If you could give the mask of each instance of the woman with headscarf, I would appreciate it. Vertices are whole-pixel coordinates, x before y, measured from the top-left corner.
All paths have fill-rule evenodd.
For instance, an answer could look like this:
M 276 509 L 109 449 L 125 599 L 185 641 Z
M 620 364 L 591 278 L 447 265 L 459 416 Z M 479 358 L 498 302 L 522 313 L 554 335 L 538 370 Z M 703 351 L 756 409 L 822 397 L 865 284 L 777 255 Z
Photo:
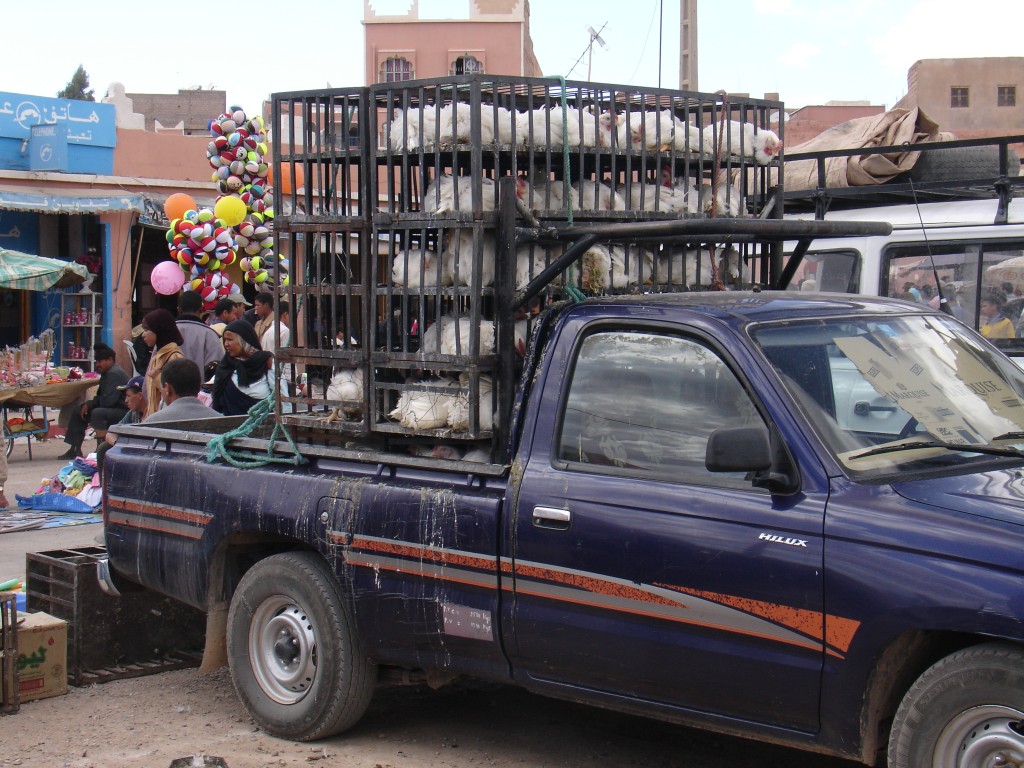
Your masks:
M 177 326 L 174 316 L 167 310 L 160 308 L 147 313 L 142 320 L 142 337 L 146 346 L 153 349 L 145 374 L 146 386 L 146 409 L 145 416 L 151 415 L 162 407 L 160 374 L 164 366 L 171 360 L 185 357 L 179 346 L 184 340 Z
M 213 395 L 213 408 L 224 415 L 244 415 L 255 404 L 269 395 L 272 390 L 272 380 L 270 372 L 273 362 L 273 354 L 263 350 L 253 326 L 245 320 L 236 320 L 226 326 L 223 333 L 223 342 L 225 353 L 214 374 Z

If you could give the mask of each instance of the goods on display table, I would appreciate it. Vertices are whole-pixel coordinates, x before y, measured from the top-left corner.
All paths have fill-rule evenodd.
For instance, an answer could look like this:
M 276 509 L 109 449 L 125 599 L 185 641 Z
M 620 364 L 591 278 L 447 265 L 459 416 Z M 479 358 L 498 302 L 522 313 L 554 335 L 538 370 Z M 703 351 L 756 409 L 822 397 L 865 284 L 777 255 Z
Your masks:
M 62 408 L 77 403 L 88 389 L 98 384 L 98 374 L 82 372 L 82 368 L 52 365 L 55 342 L 53 330 L 47 330 L 38 337 L 33 337 L 18 347 L 6 347 L 0 354 L 0 406 L 2 410 L 3 430 L 7 454 L 11 452 L 14 440 L 21 437 L 42 436 L 49 432 L 49 424 L 46 409 L 50 407 Z M 41 418 L 34 413 L 35 406 L 41 406 L 43 410 Z M 29 454 L 31 459 L 31 441 L 29 441 Z

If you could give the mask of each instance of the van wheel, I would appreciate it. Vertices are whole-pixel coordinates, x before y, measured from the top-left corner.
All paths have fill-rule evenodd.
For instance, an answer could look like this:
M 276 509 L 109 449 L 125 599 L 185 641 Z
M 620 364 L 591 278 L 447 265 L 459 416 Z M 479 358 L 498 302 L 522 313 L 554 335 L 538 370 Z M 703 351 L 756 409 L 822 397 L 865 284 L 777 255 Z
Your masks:
M 888 750 L 888 768 L 931 768 L 936 765 L 951 768 L 988 768 L 992 766 L 1019 766 L 1024 764 L 1024 651 L 1010 644 L 992 643 L 966 649 L 944 658 L 928 669 L 914 684 L 903 699 L 893 723 Z
M 278 737 L 305 741 L 328 737 L 350 728 L 362 717 L 374 693 L 377 670 L 361 650 L 351 616 L 334 577 L 323 560 L 311 552 L 294 552 L 272 556 L 257 563 L 242 578 L 231 602 L 228 618 L 227 641 L 231 675 L 237 694 L 253 719 L 263 729 Z

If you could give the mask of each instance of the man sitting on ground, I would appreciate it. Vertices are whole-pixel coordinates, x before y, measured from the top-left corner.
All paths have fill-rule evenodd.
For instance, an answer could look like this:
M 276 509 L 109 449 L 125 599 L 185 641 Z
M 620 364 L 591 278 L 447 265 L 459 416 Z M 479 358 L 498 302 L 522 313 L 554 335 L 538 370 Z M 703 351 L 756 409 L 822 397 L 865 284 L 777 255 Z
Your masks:
M 128 374 L 115 363 L 115 351 L 105 344 L 97 343 L 94 347 L 95 370 L 100 374 L 98 389 L 93 398 L 83 404 L 80 409 L 73 411 L 67 428 L 64 440 L 70 447 L 59 459 L 72 460 L 82 456 L 82 446 L 87 428 L 91 425 L 95 433 L 98 445 L 103 441 L 108 427 L 121 419 L 129 408 L 125 402 L 122 386 L 129 380 Z
M 167 362 L 160 374 L 161 390 L 164 407 L 144 419 L 143 423 L 149 424 L 157 422 L 181 421 L 219 417 L 221 414 L 205 405 L 197 398 L 202 382 L 198 365 L 184 357 Z

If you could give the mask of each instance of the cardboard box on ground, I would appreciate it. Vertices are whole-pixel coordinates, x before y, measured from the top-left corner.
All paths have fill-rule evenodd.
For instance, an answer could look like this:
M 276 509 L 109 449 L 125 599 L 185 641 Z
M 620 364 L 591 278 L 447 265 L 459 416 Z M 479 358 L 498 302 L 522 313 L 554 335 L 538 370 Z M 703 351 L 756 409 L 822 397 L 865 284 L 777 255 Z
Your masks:
M 67 669 L 67 622 L 45 613 L 18 613 L 17 635 L 19 686 L 20 701 L 24 702 L 66 694 L 68 690 Z

